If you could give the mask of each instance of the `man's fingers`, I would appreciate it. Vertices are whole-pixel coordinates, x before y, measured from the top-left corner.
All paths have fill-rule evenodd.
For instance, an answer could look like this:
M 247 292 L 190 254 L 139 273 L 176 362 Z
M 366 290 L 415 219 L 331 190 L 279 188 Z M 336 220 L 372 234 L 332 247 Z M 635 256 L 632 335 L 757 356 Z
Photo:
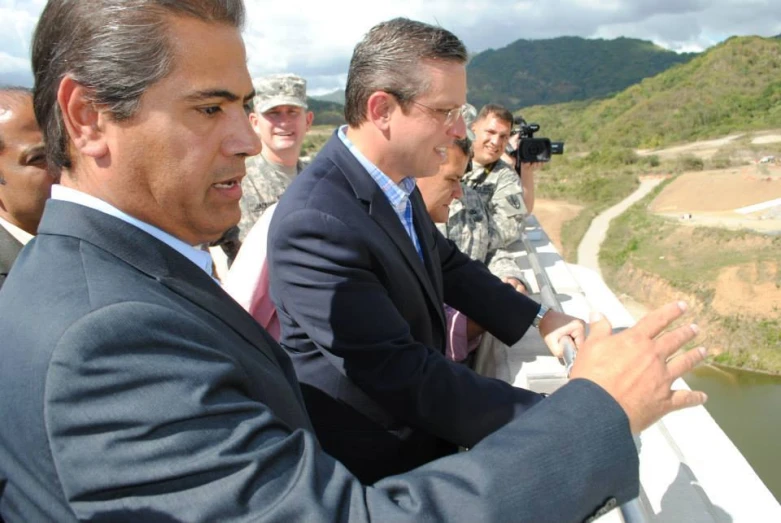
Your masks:
M 680 301 L 667 304 L 651 312 L 636 323 L 634 330 L 641 332 L 652 339 L 657 336 L 675 320 L 681 316 L 687 309 L 687 305 L 684 302 Z
M 699 327 L 694 324 L 679 327 L 660 336 L 656 341 L 656 345 L 661 352 L 661 355 L 666 359 L 675 354 L 680 348 L 698 335 L 699 331 Z
M 579 349 L 585 342 L 585 326 L 582 321 L 576 320 L 576 323 L 573 329 L 572 336 L 575 347 Z
M 670 360 L 667 364 L 669 375 L 675 379 L 682 376 L 691 370 L 704 360 L 707 354 L 706 350 L 702 347 L 688 351 Z
M 679 410 L 704 404 L 708 399 L 706 394 L 700 391 L 680 390 L 672 391 L 670 402 L 671 407 L 668 412 Z

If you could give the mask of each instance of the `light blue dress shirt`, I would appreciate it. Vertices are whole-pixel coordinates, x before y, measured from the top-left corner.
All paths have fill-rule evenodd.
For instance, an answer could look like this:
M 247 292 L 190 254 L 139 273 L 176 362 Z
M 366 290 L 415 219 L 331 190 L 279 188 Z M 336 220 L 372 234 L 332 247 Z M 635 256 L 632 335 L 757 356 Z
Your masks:
M 398 185 L 394 182 L 362 154 L 352 142 L 347 138 L 346 133 L 347 125 L 339 127 L 338 136 L 351 153 L 367 171 L 372 178 L 377 184 L 390 203 L 411 240 L 422 261 L 423 256 L 419 241 L 414 226 L 412 205 L 408 199 L 416 186 L 415 178 L 409 176 L 402 179 Z

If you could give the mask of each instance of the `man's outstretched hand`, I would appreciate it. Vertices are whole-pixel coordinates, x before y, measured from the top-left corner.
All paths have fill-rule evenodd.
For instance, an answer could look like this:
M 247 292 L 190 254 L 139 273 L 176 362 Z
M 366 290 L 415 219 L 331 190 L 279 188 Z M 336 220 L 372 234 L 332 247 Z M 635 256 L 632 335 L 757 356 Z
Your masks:
M 614 335 L 610 323 L 602 315 L 592 318 L 589 335 L 579 349 L 570 377 L 589 379 L 602 387 L 621 405 L 629 419 L 632 433 L 637 434 L 657 421 L 669 412 L 703 404 L 708 398 L 702 391 L 671 390 L 672 383 L 702 361 L 707 354 L 703 347 L 676 354 L 680 348 L 695 337 L 699 331 L 696 325 L 685 325 L 664 333 L 667 327 L 684 313 L 687 307 L 684 302 L 675 302 L 664 306 L 651 312 L 631 328 Z

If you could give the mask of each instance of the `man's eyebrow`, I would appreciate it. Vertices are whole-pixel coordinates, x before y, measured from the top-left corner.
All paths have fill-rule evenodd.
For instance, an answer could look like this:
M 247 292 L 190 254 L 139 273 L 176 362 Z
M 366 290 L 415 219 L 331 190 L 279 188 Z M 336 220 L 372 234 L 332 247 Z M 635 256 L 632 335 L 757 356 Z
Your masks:
M 217 98 L 221 98 L 229 102 L 234 102 L 240 99 L 238 95 L 228 90 L 215 89 L 211 90 L 207 90 L 199 91 L 189 94 L 184 99 L 189 102 L 197 102 Z M 253 91 L 244 96 L 242 100 L 246 103 L 253 98 L 255 94 L 254 89 Z

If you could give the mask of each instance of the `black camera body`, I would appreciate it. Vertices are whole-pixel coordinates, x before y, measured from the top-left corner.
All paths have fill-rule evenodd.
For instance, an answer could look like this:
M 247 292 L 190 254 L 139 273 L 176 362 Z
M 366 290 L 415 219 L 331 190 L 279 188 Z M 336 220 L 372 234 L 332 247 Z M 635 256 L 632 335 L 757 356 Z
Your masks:
M 552 154 L 563 154 L 564 150 L 564 142 L 553 142 L 547 138 L 535 138 L 534 135 L 540 128 L 539 124 L 533 123 L 527 123 L 522 117 L 515 117 L 511 135 L 520 134 L 520 140 L 518 149 L 510 153 L 516 160 L 516 169 L 518 171 L 521 163 L 549 162 Z

